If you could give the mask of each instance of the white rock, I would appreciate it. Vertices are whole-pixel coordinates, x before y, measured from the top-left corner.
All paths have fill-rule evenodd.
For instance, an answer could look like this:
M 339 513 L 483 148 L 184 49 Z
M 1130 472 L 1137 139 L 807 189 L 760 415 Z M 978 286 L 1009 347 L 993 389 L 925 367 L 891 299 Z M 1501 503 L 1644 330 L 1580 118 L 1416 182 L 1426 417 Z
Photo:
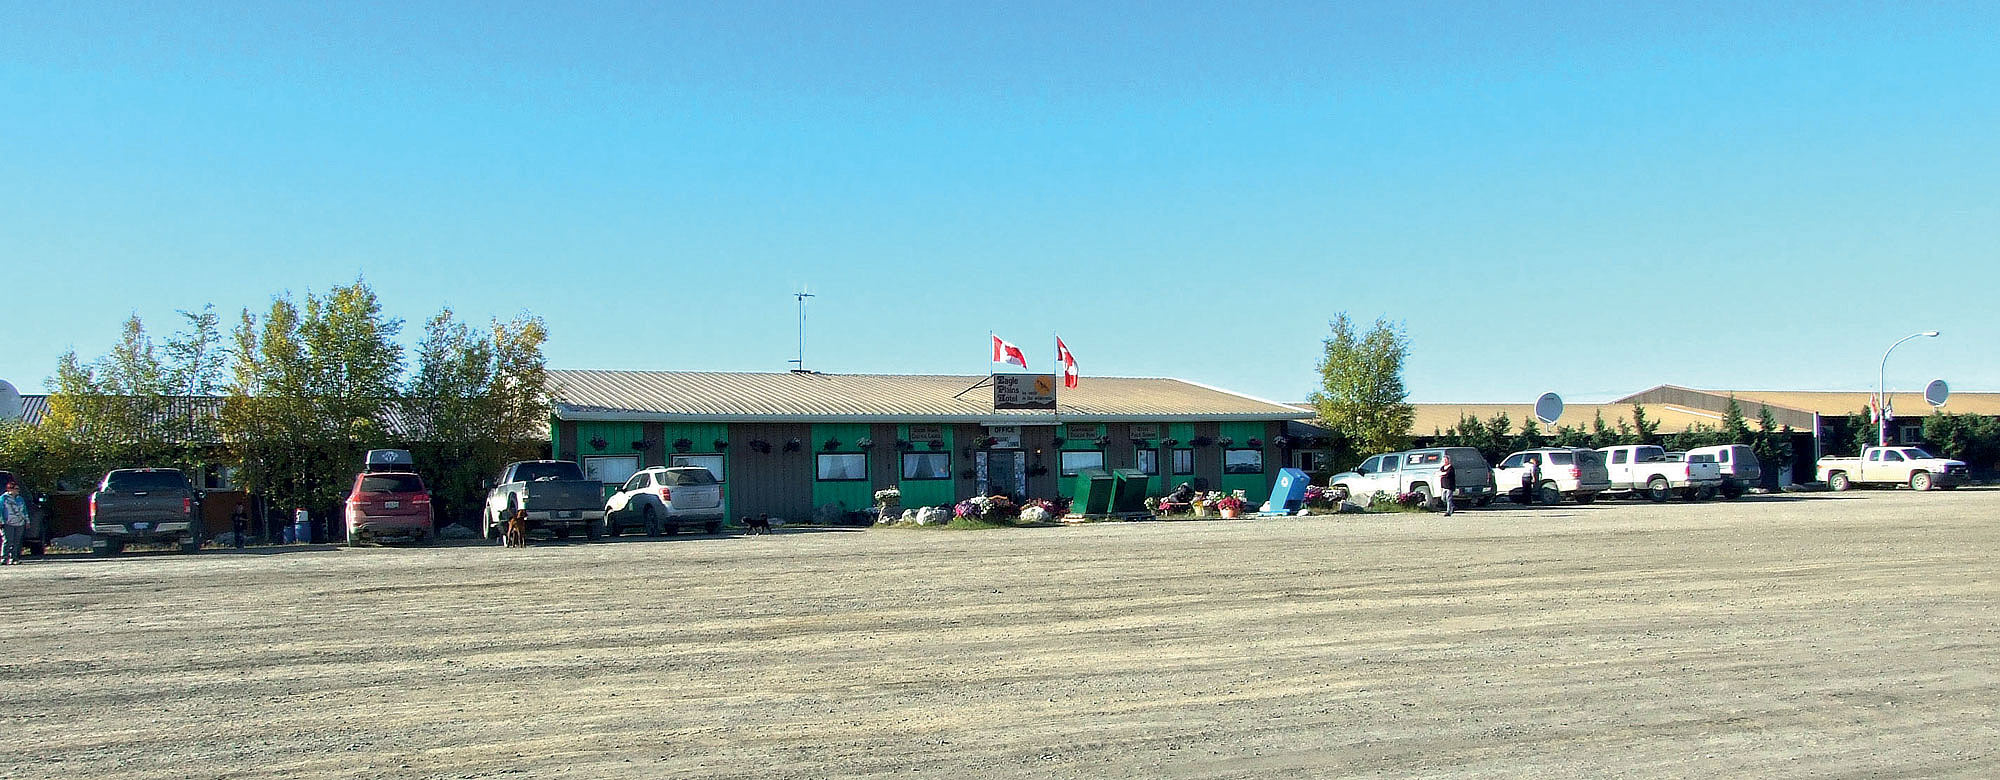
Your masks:
M 451 524 L 444 527 L 438 534 L 439 538 L 448 539 L 475 539 L 480 537 L 479 533 L 475 530 L 459 524 Z

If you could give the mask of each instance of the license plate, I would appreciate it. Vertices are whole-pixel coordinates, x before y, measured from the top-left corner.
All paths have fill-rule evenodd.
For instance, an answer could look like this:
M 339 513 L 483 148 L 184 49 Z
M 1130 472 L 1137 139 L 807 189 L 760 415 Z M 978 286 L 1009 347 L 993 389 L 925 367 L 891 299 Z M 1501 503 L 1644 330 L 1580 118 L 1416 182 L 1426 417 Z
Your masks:
M 400 507 L 400 501 L 386 501 L 384 505 L 388 509 L 395 509 Z
M 575 518 L 580 517 L 580 510 L 574 510 L 572 511 L 560 511 L 554 514 L 558 518 Z
M 149 522 L 139 522 L 133 524 L 134 529 L 143 531 L 150 529 L 152 524 Z

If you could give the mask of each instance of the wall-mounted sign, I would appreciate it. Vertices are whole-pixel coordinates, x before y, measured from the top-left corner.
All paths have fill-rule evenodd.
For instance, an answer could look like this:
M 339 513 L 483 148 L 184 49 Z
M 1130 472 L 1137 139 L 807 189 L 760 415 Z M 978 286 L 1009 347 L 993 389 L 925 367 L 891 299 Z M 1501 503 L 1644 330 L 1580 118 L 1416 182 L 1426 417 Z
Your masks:
M 1102 426 L 1097 424 L 1088 424 L 1072 423 L 1064 426 L 1064 437 L 1068 440 L 1081 443 L 1088 442 L 1104 434 Z
M 989 448 L 998 449 L 1020 449 L 1021 430 L 1019 426 L 1005 425 L 988 425 L 986 429 L 988 437 L 994 441 Z
M 999 410 L 1056 410 L 1055 392 L 1056 382 L 1054 375 L 1028 374 L 994 374 L 994 409 Z
M 1156 423 L 1134 423 L 1129 426 L 1129 437 L 1136 439 L 1156 439 L 1161 437 L 1160 426 Z
M 908 441 L 917 444 L 943 443 L 943 426 L 932 424 L 913 424 L 908 427 Z

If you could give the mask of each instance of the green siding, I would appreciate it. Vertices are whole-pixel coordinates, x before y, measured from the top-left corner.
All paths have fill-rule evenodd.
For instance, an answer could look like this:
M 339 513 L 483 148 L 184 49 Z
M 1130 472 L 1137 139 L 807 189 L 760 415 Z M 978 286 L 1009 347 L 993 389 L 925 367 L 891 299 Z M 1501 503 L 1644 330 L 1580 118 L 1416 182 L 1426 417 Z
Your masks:
M 1268 499 L 1273 470 L 1277 466 L 1267 457 L 1264 464 L 1265 474 L 1222 474 L 1220 488 L 1224 492 L 1243 490 L 1249 503 L 1254 507 Z M 1232 449 L 1246 449 L 1250 439 L 1262 439 L 1266 429 L 1263 422 L 1224 422 L 1219 425 L 1219 436 L 1233 439 Z
M 1065 437 L 1061 450 L 1095 450 L 1099 448 L 1095 442 L 1096 438 L 1104 435 L 1104 426 L 1100 424 L 1064 424 L 1059 430 L 1058 435 Z M 1095 432 L 1080 436 L 1071 436 L 1073 429 L 1087 429 Z
M 667 423 L 662 426 L 661 442 L 656 443 L 663 453 L 663 462 L 670 464 L 674 455 L 724 455 L 724 487 L 722 491 L 724 516 L 726 520 L 735 518 L 730 509 L 728 482 L 735 470 L 734 457 L 729 453 L 735 449 L 735 443 L 730 440 L 727 423 Z M 685 453 L 674 448 L 674 442 L 684 438 L 689 440 L 691 446 Z M 714 446 L 717 440 L 729 441 L 732 446 L 720 451 Z
M 953 476 L 960 466 L 958 462 L 963 457 L 956 453 L 953 427 L 946 424 L 943 428 L 944 448 L 942 452 L 949 460 L 946 480 L 900 480 L 901 470 L 901 452 L 897 451 L 896 473 L 899 477 L 899 489 L 903 492 L 902 505 L 908 508 L 931 506 L 946 506 L 956 502 Z M 898 437 L 907 441 L 909 435 L 909 425 L 898 426 Z M 929 451 L 926 446 L 912 450 L 918 452 Z M 882 449 L 879 443 L 877 449 Z
M 817 456 L 823 453 L 850 453 L 865 452 L 855 444 L 859 439 L 869 437 L 871 425 L 861 424 L 813 424 L 811 441 L 807 443 L 814 455 L 814 471 L 813 504 L 815 508 L 829 504 L 844 504 L 850 512 L 872 508 L 874 488 L 871 481 L 818 481 Z M 894 452 L 893 443 L 877 443 L 876 452 L 867 453 L 871 461 L 882 451 Z M 830 439 L 838 439 L 838 446 L 830 451 L 823 446 Z
M 643 424 L 635 422 L 602 422 L 582 421 L 577 423 L 578 457 L 583 457 L 603 455 L 625 455 L 640 454 L 630 445 L 643 437 Z M 591 444 L 592 440 L 600 438 L 607 443 L 601 451 Z

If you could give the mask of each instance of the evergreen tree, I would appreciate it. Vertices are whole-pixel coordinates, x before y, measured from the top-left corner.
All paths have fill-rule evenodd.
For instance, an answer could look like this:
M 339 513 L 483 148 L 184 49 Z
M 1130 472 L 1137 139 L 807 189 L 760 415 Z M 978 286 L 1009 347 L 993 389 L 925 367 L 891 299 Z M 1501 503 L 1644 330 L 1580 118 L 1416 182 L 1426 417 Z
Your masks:
M 1717 443 L 1743 444 L 1747 445 L 1753 443 L 1747 420 L 1737 399 L 1731 394 L 1728 399 L 1721 425 L 1721 434 L 1725 441 Z
M 1657 433 L 1658 423 L 1647 419 L 1643 405 L 1634 403 L 1632 407 L 1632 434 L 1636 439 L 1636 444 L 1646 445 L 1659 444 L 1659 438 Z

